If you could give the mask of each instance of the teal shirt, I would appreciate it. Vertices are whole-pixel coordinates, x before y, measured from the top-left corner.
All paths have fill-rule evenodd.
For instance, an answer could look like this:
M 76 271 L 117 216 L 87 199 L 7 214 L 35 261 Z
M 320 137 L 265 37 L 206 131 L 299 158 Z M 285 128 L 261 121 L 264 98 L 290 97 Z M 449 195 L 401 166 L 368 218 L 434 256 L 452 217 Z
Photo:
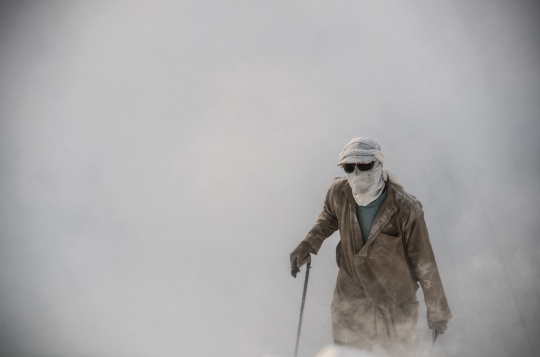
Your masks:
M 385 189 L 383 193 L 374 201 L 365 206 L 356 205 L 356 214 L 360 227 L 364 242 L 368 240 L 372 225 L 380 207 L 383 202 L 387 196 L 387 190 Z

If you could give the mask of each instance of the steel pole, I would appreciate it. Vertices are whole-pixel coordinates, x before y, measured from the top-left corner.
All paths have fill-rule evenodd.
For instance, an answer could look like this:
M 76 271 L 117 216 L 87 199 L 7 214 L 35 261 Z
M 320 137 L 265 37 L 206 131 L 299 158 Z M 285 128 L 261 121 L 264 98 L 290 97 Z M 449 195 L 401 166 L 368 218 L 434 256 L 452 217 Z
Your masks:
M 311 262 L 308 262 L 307 265 L 305 279 L 303 293 L 301 308 L 300 313 L 299 323 L 298 327 L 296 343 L 295 352 L 294 356 L 297 357 L 301 330 L 302 323 L 303 317 L 303 313 L 304 309 L 307 290 L 308 283 L 309 273 L 311 266 Z

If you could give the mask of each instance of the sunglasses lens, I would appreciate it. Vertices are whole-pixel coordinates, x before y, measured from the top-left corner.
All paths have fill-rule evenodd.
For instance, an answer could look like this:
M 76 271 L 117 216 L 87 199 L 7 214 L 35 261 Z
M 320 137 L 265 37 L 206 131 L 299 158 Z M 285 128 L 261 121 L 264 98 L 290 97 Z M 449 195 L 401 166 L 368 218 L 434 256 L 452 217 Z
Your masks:
M 358 163 L 357 166 L 360 171 L 368 171 L 372 169 L 375 163 L 375 161 L 372 161 L 372 162 L 364 164 L 362 163 Z
M 345 164 L 344 163 L 343 168 L 346 173 L 350 173 L 354 172 L 355 164 Z

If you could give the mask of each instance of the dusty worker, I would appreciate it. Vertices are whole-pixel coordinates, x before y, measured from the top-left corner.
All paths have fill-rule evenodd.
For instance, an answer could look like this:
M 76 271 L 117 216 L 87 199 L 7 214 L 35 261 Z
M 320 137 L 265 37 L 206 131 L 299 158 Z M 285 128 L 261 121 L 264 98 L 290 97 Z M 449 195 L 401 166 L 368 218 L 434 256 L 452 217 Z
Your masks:
M 377 344 L 391 356 L 402 356 L 415 353 L 418 342 L 416 328 L 419 304 L 416 295 L 418 287 L 422 287 L 426 305 L 428 326 L 436 333 L 444 333 L 452 316 L 445 295 L 430 242 L 421 203 L 413 196 L 405 191 L 402 184 L 392 172 L 384 168 L 384 157 L 379 144 L 370 138 L 358 137 L 350 141 L 339 155 L 338 165 L 344 169 L 346 177 L 335 178 L 325 198 L 323 209 L 314 225 L 305 238 L 289 256 L 294 277 L 301 266 L 311 259 L 310 253 L 316 255 L 325 239 L 339 229 L 340 241 L 336 248 L 336 259 L 339 270 L 331 310 L 334 342 L 338 344 L 369 351 Z

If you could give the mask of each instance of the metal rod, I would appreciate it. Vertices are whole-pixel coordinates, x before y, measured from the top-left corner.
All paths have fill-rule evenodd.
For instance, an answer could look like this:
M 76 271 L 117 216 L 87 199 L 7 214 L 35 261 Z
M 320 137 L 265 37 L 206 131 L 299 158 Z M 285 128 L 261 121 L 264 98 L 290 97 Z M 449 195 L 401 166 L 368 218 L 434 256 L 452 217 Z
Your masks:
M 297 357 L 301 330 L 302 323 L 303 317 L 303 312 L 305 304 L 305 300 L 307 291 L 308 280 L 309 276 L 309 271 L 311 267 L 311 262 L 307 263 L 306 273 L 303 292 L 302 302 L 301 306 L 299 323 L 298 327 L 296 343 L 295 352 L 294 356 Z

